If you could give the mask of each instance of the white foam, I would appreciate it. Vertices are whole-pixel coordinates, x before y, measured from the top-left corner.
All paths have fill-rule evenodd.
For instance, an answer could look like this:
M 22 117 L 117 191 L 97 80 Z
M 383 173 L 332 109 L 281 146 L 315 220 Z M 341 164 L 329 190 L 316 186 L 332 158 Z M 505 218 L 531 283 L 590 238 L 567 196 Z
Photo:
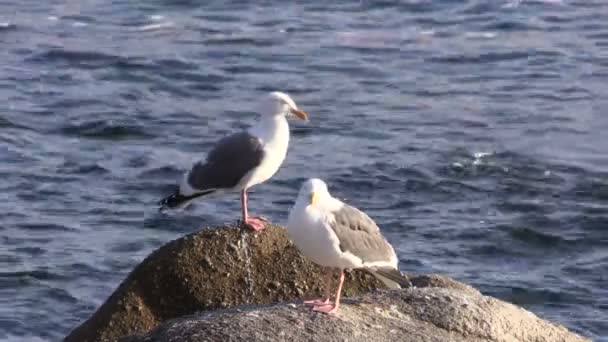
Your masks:
M 137 28 L 140 31 L 151 31 L 156 30 L 173 27 L 174 25 L 174 23 L 169 21 L 167 22 L 161 22 L 161 23 L 145 25 Z
M 478 165 L 482 164 L 482 159 L 487 156 L 494 154 L 493 152 L 475 152 L 473 155 L 474 158 L 473 165 Z
M 57 21 L 60 19 L 56 16 L 48 16 L 47 19 L 51 21 Z
M 71 25 L 74 27 L 84 27 L 88 26 L 88 24 L 83 22 L 75 22 Z
M 480 159 L 491 155 L 495 153 L 493 152 L 475 152 L 473 155 L 475 159 Z
M 515 8 L 519 6 L 521 4 L 522 0 L 512 0 L 501 6 L 503 8 Z
M 152 15 L 148 17 L 150 18 L 150 19 L 154 21 L 160 21 L 166 17 L 162 15 Z
M 470 38 L 480 38 L 489 39 L 494 38 L 498 35 L 494 32 L 466 32 L 465 35 L 465 37 Z
M 515 8 L 517 7 L 525 1 L 532 2 L 557 5 L 563 5 L 565 1 L 561 0 L 511 0 L 501 6 L 503 8 Z

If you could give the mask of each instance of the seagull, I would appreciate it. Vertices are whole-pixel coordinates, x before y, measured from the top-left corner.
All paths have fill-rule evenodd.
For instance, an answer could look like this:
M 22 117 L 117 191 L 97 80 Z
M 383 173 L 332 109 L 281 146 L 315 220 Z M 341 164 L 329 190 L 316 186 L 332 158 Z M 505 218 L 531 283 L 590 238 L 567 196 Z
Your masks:
M 326 274 L 326 288 L 324 298 L 303 302 L 308 305 L 312 305 L 314 311 L 330 314 L 335 314 L 339 308 L 342 286 L 345 278 L 344 269 L 362 269 L 371 273 L 391 288 L 410 287 L 411 284 L 405 275 L 401 274 L 398 269 L 398 260 L 394 249 L 383 236 L 375 222 L 365 213 L 335 198 L 329 193 L 327 185 L 322 179 L 314 178 L 304 182 L 300 190 L 296 201 L 289 214 L 287 230 L 290 237 L 301 253 L 315 263 L 325 268 Z M 330 302 L 331 285 L 333 276 L 339 270 L 339 282 L 335 295 L 335 303 Z
M 242 219 L 244 224 L 255 231 L 263 230 L 266 219 L 259 217 L 249 216 L 247 206 L 247 192 L 252 186 L 265 182 L 275 174 L 284 161 L 288 147 L 290 133 L 286 116 L 291 115 L 308 122 L 308 116 L 304 111 L 300 110 L 290 96 L 282 92 L 271 92 L 270 97 L 264 105 L 271 108 L 261 115 L 259 121 L 249 129 L 225 137 L 219 140 L 211 150 L 204 161 L 198 161 L 184 176 L 176 191 L 159 202 L 160 210 L 180 208 L 186 206 L 195 199 L 213 194 L 219 194 L 235 191 L 240 191 L 242 214 Z

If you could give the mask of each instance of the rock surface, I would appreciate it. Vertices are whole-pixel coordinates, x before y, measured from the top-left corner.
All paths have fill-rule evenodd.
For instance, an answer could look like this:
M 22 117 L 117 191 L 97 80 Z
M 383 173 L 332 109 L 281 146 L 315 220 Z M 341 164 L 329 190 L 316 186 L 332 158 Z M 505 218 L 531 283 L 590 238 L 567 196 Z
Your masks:
M 461 286 L 449 288 L 429 287 L 379 291 L 348 299 L 335 317 L 313 312 L 301 304 L 284 304 L 226 309 L 180 318 L 164 323 L 147 335 L 124 338 L 120 342 L 171 342 L 218 341 L 345 341 L 462 342 L 567 342 L 587 341 L 562 327 L 546 322 L 526 310 L 490 297 L 484 296 L 475 290 Z
M 234 226 L 202 231 L 171 241 L 151 254 L 137 266 L 99 309 L 86 321 L 70 333 L 64 341 L 68 342 L 101 341 L 113 341 L 122 336 L 148 332 L 161 322 L 200 311 L 211 310 L 245 304 L 266 304 L 293 300 L 307 296 L 319 296 L 323 288 L 322 274 L 318 267 L 303 258 L 289 240 L 284 227 L 269 225 L 261 234 Z M 351 296 L 384 286 L 366 272 L 353 272 L 348 275 L 344 295 Z
M 445 277 L 433 275 L 409 277 L 415 288 L 368 293 L 374 289 L 383 288 L 383 284 L 367 273 L 356 271 L 348 274 L 344 290 L 345 299 L 338 318 L 312 312 L 300 304 L 301 298 L 320 296 L 323 287 L 322 272 L 300 255 L 288 238 L 284 227 L 269 225 L 264 232 L 257 234 L 235 227 L 206 230 L 177 239 L 159 248 L 138 265 L 94 315 L 66 337 L 65 341 L 120 341 L 128 342 L 159 341 L 317 341 L 419 341 L 568 342 L 587 341 L 562 327 L 542 320 L 526 310 L 481 294 L 472 287 Z M 293 301 L 291 304 L 267 304 Z

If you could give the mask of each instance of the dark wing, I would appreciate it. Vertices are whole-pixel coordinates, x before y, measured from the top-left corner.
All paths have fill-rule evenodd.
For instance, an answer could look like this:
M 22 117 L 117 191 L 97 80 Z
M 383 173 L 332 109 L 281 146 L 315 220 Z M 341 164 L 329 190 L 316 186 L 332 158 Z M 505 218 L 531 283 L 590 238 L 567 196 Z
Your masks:
M 260 165 L 264 157 L 264 152 L 263 147 L 259 139 L 246 132 L 241 132 L 226 137 L 220 140 L 207 156 L 206 160 L 197 162 L 188 173 L 187 178 L 188 185 L 196 191 L 203 191 L 213 189 L 223 189 L 235 187 L 247 173 Z
M 365 213 L 351 206 L 345 204 L 341 209 L 332 213 L 335 219 L 330 225 L 338 238 L 340 243 L 340 249 L 344 252 L 348 252 L 360 258 L 364 263 L 385 262 L 392 264 L 396 260 L 396 256 L 392 247 L 383 236 L 375 222 Z

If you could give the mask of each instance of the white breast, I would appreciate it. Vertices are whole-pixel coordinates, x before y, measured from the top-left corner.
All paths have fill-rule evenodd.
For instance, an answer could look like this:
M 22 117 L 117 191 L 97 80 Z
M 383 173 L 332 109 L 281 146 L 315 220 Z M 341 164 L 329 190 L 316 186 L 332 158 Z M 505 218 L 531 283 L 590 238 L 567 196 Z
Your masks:
M 307 206 L 303 208 L 295 207 L 290 213 L 288 221 L 288 234 L 296 246 L 303 255 L 315 263 L 322 266 L 331 267 L 346 268 L 343 262 L 343 255 L 339 248 L 339 243 L 334 233 L 323 222 L 324 220 L 321 213 L 312 206 Z
M 278 116 L 263 120 L 255 127 L 250 130 L 251 134 L 259 138 L 262 143 L 265 153 L 264 158 L 259 166 L 246 175 L 241 183 L 241 188 L 246 189 L 257 184 L 263 183 L 274 175 L 278 170 L 282 164 L 286 156 L 288 148 L 290 135 L 288 123 L 284 116 Z

